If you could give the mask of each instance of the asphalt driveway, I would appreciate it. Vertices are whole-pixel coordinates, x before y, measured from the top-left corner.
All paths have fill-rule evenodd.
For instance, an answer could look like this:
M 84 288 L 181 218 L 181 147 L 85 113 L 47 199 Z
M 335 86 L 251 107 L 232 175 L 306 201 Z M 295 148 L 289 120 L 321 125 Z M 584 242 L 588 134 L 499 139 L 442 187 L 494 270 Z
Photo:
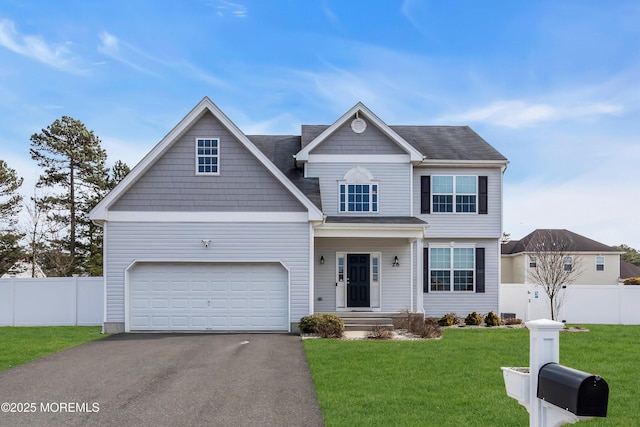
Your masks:
M 224 426 L 322 426 L 323 422 L 300 337 L 280 334 L 121 334 L 75 347 L 0 373 L 0 426 Z

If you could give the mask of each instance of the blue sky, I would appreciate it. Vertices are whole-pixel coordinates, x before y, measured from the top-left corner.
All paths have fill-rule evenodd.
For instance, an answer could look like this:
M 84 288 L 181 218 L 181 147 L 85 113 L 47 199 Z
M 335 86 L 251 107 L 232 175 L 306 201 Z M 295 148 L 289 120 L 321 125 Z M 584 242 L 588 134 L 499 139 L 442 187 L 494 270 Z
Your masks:
M 39 170 L 29 155 L 29 137 L 65 114 L 81 120 L 100 137 L 112 163 L 120 158 L 132 167 L 206 94 L 247 134 L 298 134 L 300 124 L 330 124 L 360 100 L 388 124 L 469 125 L 511 160 L 505 176 L 504 229 L 517 239 L 537 228 L 566 228 L 610 245 L 624 243 L 640 249 L 640 30 L 640 4 L 636 1 L 417 1 L 295 1 L 291 0 L 67 1 L 4 0 L 0 5 L 0 156 L 25 179 L 23 192 L 30 195 Z

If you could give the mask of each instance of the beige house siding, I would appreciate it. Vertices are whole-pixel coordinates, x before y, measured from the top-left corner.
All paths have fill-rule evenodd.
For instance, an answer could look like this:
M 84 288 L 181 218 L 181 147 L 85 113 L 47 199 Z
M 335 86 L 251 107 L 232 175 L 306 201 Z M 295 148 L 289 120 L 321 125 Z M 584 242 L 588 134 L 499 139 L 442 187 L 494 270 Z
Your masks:
M 620 271 L 620 265 L 619 254 L 579 253 L 572 254 L 575 259 L 579 259 L 579 266 L 581 273 L 574 283 L 577 285 L 616 285 L 619 283 Z M 502 255 L 502 261 L 501 278 L 503 283 L 534 283 L 530 273 L 532 269 L 529 266 L 529 255 L 523 253 L 515 255 Z M 596 257 L 604 256 L 604 271 L 596 271 Z

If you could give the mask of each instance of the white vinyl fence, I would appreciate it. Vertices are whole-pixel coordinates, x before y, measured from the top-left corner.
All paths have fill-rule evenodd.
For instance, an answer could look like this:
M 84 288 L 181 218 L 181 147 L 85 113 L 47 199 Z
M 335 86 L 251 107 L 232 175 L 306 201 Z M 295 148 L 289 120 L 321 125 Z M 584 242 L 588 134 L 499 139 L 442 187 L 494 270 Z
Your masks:
M 34 279 L 18 278 L 0 279 L 0 326 L 96 326 L 103 325 L 103 277 L 66 277 L 64 278 L 50 278 Z
M 585 323 L 598 324 L 613 324 L 636 325 L 640 324 L 640 286 L 618 285 L 570 285 L 565 289 L 566 295 L 557 320 L 573 324 Z M 500 313 L 515 313 L 516 317 L 525 321 L 543 318 L 550 318 L 549 300 L 544 290 L 540 285 L 510 284 L 501 284 L 500 297 Z

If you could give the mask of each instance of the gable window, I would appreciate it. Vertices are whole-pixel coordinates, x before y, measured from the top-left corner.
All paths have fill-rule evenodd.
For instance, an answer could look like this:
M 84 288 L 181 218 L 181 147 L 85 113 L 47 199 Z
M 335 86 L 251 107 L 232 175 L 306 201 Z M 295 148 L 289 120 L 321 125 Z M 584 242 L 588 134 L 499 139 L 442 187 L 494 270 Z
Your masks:
M 564 271 L 572 271 L 573 267 L 573 257 L 571 256 L 565 256 L 563 260 L 563 267 Z
M 378 212 L 378 182 L 374 181 L 372 176 L 365 168 L 357 167 L 349 171 L 345 176 L 344 180 L 339 182 L 339 212 Z
M 219 175 L 219 139 L 215 138 L 196 138 L 196 170 L 198 175 Z
M 475 265 L 474 248 L 453 248 L 435 247 L 430 249 L 430 291 L 474 291 L 474 277 Z
M 477 176 L 431 176 L 432 212 L 437 213 L 475 213 L 477 210 Z
M 604 256 L 596 256 L 596 271 L 604 271 L 605 269 L 605 260 Z

